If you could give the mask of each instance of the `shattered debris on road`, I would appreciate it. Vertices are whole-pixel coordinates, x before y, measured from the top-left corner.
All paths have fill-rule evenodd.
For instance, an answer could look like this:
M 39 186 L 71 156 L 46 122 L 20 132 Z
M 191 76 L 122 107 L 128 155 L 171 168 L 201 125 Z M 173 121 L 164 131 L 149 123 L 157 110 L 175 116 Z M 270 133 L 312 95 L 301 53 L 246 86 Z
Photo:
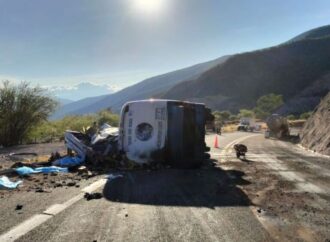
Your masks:
M 109 174 L 109 171 L 114 169 L 121 170 L 141 169 L 156 170 L 166 167 L 173 166 L 184 168 L 192 168 L 199 167 L 210 156 L 205 153 L 209 150 L 205 143 L 205 125 L 211 112 L 203 104 L 179 101 L 161 100 L 144 100 L 124 104 L 121 114 L 120 129 L 105 123 L 98 128 L 96 123 L 82 132 L 74 131 L 66 131 L 64 135 L 65 145 L 56 148 L 54 144 L 50 144 L 42 149 L 38 150 L 38 145 L 21 147 L 16 150 L 11 148 L 7 154 L 2 153 L 4 160 L 2 169 L 8 186 L 16 188 L 21 184 L 18 190 L 34 191 L 44 193 L 60 187 L 80 187 L 79 183 L 80 179 L 87 179 L 102 174 Z M 123 175 L 108 175 L 109 180 L 115 179 Z M 10 179 L 15 179 L 19 176 L 21 180 L 15 183 L 9 183 Z M 181 119 L 176 118 L 179 114 Z M 48 154 L 44 153 L 48 150 Z
M 100 199 L 104 196 L 100 193 L 85 193 L 84 197 L 87 201 L 95 199 Z

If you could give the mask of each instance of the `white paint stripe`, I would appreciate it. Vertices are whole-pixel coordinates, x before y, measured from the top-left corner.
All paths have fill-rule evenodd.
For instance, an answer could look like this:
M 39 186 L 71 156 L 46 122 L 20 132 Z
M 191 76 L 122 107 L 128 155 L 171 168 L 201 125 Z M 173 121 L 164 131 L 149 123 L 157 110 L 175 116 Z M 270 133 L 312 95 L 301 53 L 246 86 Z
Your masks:
M 45 222 L 52 217 L 51 215 L 41 214 L 37 214 L 39 215 L 35 215 L 29 219 L 23 222 L 6 233 L 0 236 L 0 241 L 4 241 L 9 242 L 14 241 L 40 225 Z
M 97 189 L 102 186 L 105 185 L 105 184 L 107 180 L 106 179 L 103 179 L 99 180 L 95 182 L 87 187 L 81 190 L 84 192 L 88 192 L 89 193 L 96 190 Z
M 63 204 L 55 204 L 53 205 L 43 212 L 43 214 L 51 215 L 54 216 L 64 210 L 67 207 Z
M 41 214 L 35 215 L 19 224 L 0 236 L 0 241 L 4 241 L 9 242 L 14 241 L 18 239 L 22 236 L 31 231 L 46 221 L 64 210 L 72 205 L 77 202 L 84 197 L 84 193 L 87 192 L 91 193 L 99 188 L 104 185 L 108 181 L 105 179 L 101 179 L 88 186 L 81 190 L 82 192 L 69 200 L 61 204 L 55 204 L 51 206 L 47 209 Z
M 254 134 L 252 135 L 246 136 L 236 139 L 227 145 L 226 144 L 225 149 L 227 149 L 231 147 L 235 144 L 236 144 L 245 140 L 256 136 L 260 136 L 260 134 Z
M 265 157 L 265 158 L 260 161 L 262 161 L 266 163 L 268 167 L 273 168 L 275 167 L 277 169 L 276 173 L 278 174 L 283 178 L 288 181 L 294 182 L 295 185 L 298 190 L 305 192 L 316 193 L 320 194 L 325 193 L 327 193 L 327 191 L 320 187 L 310 182 L 306 181 L 306 179 L 298 172 L 290 171 L 288 167 L 282 162 L 279 160 L 275 158 L 269 157 Z

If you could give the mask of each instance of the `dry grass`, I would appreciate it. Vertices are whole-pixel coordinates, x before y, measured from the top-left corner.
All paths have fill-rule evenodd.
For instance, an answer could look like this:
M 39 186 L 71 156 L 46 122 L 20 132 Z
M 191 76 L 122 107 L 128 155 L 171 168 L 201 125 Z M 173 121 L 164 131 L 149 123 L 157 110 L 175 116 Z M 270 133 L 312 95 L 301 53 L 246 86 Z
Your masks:
M 227 124 L 222 127 L 222 132 L 225 133 L 233 132 L 237 131 L 238 126 L 237 122 L 236 124 Z M 266 130 L 267 128 L 267 127 L 266 123 L 262 122 L 257 123 L 261 126 L 261 130 Z
M 266 130 L 267 128 L 267 124 L 265 122 L 263 122 L 259 124 L 261 125 L 261 130 Z
M 226 133 L 238 131 L 237 130 L 238 125 L 236 124 L 229 124 L 222 127 L 222 132 Z
M 289 126 L 292 127 L 298 128 L 303 127 L 306 121 L 307 120 L 290 120 L 289 122 Z

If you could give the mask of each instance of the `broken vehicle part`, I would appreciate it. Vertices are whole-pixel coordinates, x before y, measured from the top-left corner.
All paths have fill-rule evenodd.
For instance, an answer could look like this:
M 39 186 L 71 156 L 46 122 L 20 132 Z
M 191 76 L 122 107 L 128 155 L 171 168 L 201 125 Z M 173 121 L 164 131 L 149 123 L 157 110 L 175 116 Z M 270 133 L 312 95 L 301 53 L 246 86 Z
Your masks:
M 19 204 L 17 204 L 15 210 L 21 210 L 23 207 L 23 205 Z
M 100 199 L 104 196 L 100 193 L 85 193 L 84 197 L 87 201 L 95 199 Z
M 72 150 L 83 160 L 80 164 L 84 162 L 86 158 L 94 163 L 96 163 L 100 160 L 104 159 L 113 155 L 118 155 L 118 144 L 117 146 L 118 140 L 118 128 L 110 126 L 109 124 L 103 124 L 98 132 L 92 135 L 88 135 L 80 132 L 72 131 L 66 131 L 65 136 L 65 141 L 68 151 Z

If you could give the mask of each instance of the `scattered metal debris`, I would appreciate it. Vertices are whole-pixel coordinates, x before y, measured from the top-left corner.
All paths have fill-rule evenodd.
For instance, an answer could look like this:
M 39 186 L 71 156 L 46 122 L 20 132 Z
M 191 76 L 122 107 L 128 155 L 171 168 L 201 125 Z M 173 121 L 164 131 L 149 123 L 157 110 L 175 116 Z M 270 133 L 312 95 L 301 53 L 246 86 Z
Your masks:
M 19 204 L 17 204 L 15 210 L 21 210 L 23 207 L 23 205 Z
M 95 199 L 100 199 L 104 196 L 100 193 L 85 193 L 84 197 L 87 201 Z

